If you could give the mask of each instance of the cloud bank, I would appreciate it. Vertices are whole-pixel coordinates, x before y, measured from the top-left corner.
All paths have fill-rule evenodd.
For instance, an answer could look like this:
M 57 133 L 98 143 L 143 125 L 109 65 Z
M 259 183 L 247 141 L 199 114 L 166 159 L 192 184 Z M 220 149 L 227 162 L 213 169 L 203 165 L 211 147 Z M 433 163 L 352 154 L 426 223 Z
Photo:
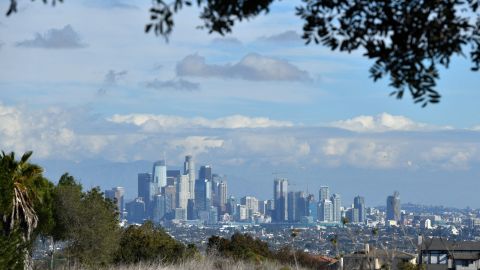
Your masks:
M 219 118 L 211 120 L 203 117 L 187 118 L 178 116 L 143 114 L 135 114 L 121 115 L 117 114 L 108 119 L 108 120 L 115 123 L 126 123 L 136 125 L 146 131 L 154 132 L 168 129 L 189 128 L 202 128 L 225 129 L 252 128 L 284 127 L 289 127 L 293 126 L 293 123 L 286 121 L 278 121 L 263 117 L 249 117 L 241 115 L 236 115 Z
M 386 113 L 384 113 L 374 116 L 366 116 L 364 115 L 355 117 L 350 119 L 333 122 L 331 125 L 335 127 L 357 132 L 374 132 L 397 131 L 414 131 L 418 130 L 439 129 L 439 127 L 430 126 L 426 124 L 422 123 L 415 122 L 407 117 L 401 116 L 397 116 Z
M 67 110 L 56 108 L 34 111 L 21 107 L 0 105 L 0 150 L 22 152 L 33 149 L 36 158 L 45 159 L 84 160 L 92 158 L 115 161 L 153 160 L 158 158 L 158 153 L 163 151 L 174 160 L 181 160 L 184 155 L 189 153 L 204 157 L 216 164 L 234 166 L 289 166 L 293 168 L 308 167 L 322 167 L 326 168 L 347 167 L 380 170 L 400 169 L 411 170 L 443 170 L 450 171 L 467 170 L 480 165 L 480 140 L 475 131 L 464 130 L 455 132 L 440 130 L 430 130 L 419 133 L 415 131 L 394 131 L 383 133 L 346 132 L 340 129 L 328 127 L 310 127 L 263 117 L 252 117 L 235 115 L 212 119 L 200 117 L 188 117 L 146 114 L 131 114 L 94 118 L 85 110 Z M 415 132 L 415 136 L 411 136 L 410 132 Z
M 205 58 L 197 54 L 187 56 L 178 63 L 176 67 L 176 72 L 178 76 L 209 77 L 214 77 L 226 79 L 240 79 L 252 81 L 310 81 L 310 76 L 306 71 L 302 70 L 286 61 L 268 57 L 253 53 L 251 53 L 242 58 L 238 63 L 222 65 L 207 64 Z
M 75 31 L 71 25 L 67 25 L 60 29 L 49 29 L 45 34 L 36 33 L 33 39 L 26 40 L 15 43 L 17 47 L 35 48 L 54 49 L 75 49 L 82 48 L 87 46 L 82 40 L 78 33 Z

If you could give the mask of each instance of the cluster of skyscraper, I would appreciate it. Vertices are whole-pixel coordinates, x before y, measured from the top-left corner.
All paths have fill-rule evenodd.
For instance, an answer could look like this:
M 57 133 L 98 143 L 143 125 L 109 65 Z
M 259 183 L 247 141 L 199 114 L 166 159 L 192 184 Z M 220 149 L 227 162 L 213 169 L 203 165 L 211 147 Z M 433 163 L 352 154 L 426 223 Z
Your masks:
M 364 223 L 366 219 L 365 204 L 365 199 L 359 196 L 355 197 L 353 207 L 347 209 L 342 206 L 341 196 L 336 193 L 330 196 L 329 186 L 321 186 L 318 193 L 318 201 L 316 201 L 313 194 L 306 194 L 302 191 L 288 191 L 288 179 L 274 179 L 274 198 L 273 203 L 267 204 L 273 206 L 272 213 L 272 222 L 311 222 L 318 221 L 323 222 L 340 223 L 343 217 L 347 217 L 350 222 L 359 223 Z
M 344 218 L 350 223 L 366 223 L 366 209 L 364 197 L 356 196 L 351 207 L 343 207 L 341 195 L 337 193 L 331 194 L 328 186 L 320 186 L 317 201 L 314 194 L 308 194 L 303 191 L 289 191 L 289 184 L 287 178 L 274 178 L 273 193 L 273 199 L 265 200 L 260 200 L 253 196 L 244 196 L 238 201 L 232 196 L 228 196 L 227 183 L 224 176 L 213 173 L 210 165 L 200 166 L 197 177 L 194 159 L 189 155 L 184 158 L 183 170 L 168 170 L 165 160 L 156 161 L 153 165 L 152 172 L 138 173 L 138 196 L 133 200 L 125 204 L 123 198 L 124 190 L 121 186 L 105 191 L 105 196 L 115 201 L 120 212 L 121 218 L 125 218 L 132 223 L 141 223 L 148 218 L 158 223 L 167 220 L 198 220 L 208 224 L 214 224 L 220 221 L 228 222 L 232 221 L 266 223 L 270 222 L 281 223 L 290 223 L 294 222 L 309 223 L 317 221 L 327 223 L 341 223 Z M 392 196 L 387 197 L 387 212 L 386 220 L 400 221 L 400 201 L 398 191 Z
M 165 160 L 155 162 L 151 173 L 147 172 L 138 174 L 138 197 L 126 204 L 127 219 L 130 222 L 142 223 L 145 219 L 150 219 L 156 222 L 169 219 L 188 220 L 201 219 L 207 221 L 216 221 L 218 217 L 218 213 L 225 211 L 227 198 L 227 182 L 222 176 L 212 173 L 212 169 L 210 165 L 201 166 L 199 172 L 197 179 L 196 174 L 195 163 L 192 156 L 188 155 L 185 159 L 183 170 L 168 170 Z

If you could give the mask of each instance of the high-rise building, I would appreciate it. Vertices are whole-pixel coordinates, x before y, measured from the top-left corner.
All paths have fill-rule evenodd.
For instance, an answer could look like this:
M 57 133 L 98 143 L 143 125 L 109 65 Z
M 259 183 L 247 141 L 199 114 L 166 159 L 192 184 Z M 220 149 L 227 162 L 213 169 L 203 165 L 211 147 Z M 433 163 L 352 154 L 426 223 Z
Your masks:
M 215 206 L 219 207 L 219 186 L 221 181 L 223 181 L 223 177 L 217 174 L 212 174 L 212 180 L 211 178 L 212 185 L 211 183 L 212 193 L 212 204 Z
M 306 200 L 307 216 L 311 216 L 313 221 L 319 220 L 318 219 L 318 207 L 313 194 L 311 194 L 307 196 Z
M 351 208 L 347 210 L 346 214 L 346 218 L 347 218 L 349 223 L 358 223 L 360 222 L 359 215 L 359 209 L 355 208 Z
M 284 222 L 288 220 L 288 202 L 287 198 L 288 190 L 288 180 L 283 178 L 282 179 L 278 178 L 274 180 L 274 203 L 275 211 L 274 218 L 273 220 L 277 222 Z
M 366 210 L 365 203 L 365 198 L 360 196 L 356 196 L 354 199 L 354 208 L 357 209 L 358 209 L 358 222 L 361 223 L 365 223 L 366 221 L 366 213 L 365 208 Z
M 119 215 L 120 219 L 123 219 L 124 205 L 124 197 L 125 189 L 122 187 L 115 187 L 110 190 L 106 190 L 104 194 L 105 194 L 105 198 L 107 198 L 114 202 L 117 208 Z
M 176 188 L 176 192 L 177 192 L 176 196 L 177 202 L 176 204 L 177 208 L 187 209 L 187 205 L 189 197 L 189 176 L 187 175 L 181 175 L 177 183 Z
M 181 174 L 181 171 L 179 170 L 167 170 L 167 185 L 175 185 L 175 184 L 178 180 Z
M 216 198 L 217 202 L 216 205 L 219 209 L 220 213 L 224 213 L 226 211 L 226 207 L 228 191 L 227 182 L 225 181 L 221 181 L 218 185 L 216 195 L 217 193 Z
M 318 220 L 324 222 L 332 222 L 333 220 L 333 202 L 327 199 L 322 201 L 318 204 L 318 211 L 317 209 L 318 215 Z
M 290 191 L 289 193 L 288 191 L 287 209 L 288 207 L 288 221 L 291 222 L 295 222 L 296 220 L 296 210 L 297 205 L 296 204 L 295 193 L 294 191 Z
M 327 186 L 321 186 L 319 190 L 319 200 L 317 201 L 322 202 L 324 200 L 328 200 L 330 199 L 329 194 L 329 187 Z
M 177 209 L 177 202 L 176 195 L 177 197 L 176 186 L 174 185 L 168 185 L 164 187 L 162 187 L 162 194 L 164 195 L 165 203 L 165 214 L 168 214 L 173 212 L 176 207 Z
M 267 213 L 267 200 L 259 200 L 258 203 L 258 212 L 263 215 L 266 215 Z
M 306 194 L 302 191 L 297 191 L 299 192 L 295 192 L 295 212 L 294 219 L 296 222 L 300 221 L 302 217 L 307 216 L 307 203 L 305 195 Z
M 273 218 L 271 219 L 274 219 L 275 215 L 275 201 L 274 199 L 271 199 L 267 200 L 266 208 L 266 212 L 265 214 Z
M 211 205 L 212 205 L 211 198 L 211 181 L 205 178 L 206 179 L 200 179 L 196 180 L 195 185 L 195 200 L 196 208 L 199 210 L 204 211 L 208 211 Z
M 236 219 L 239 221 L 244 221 L 248 220 L 248 210 L 246 206 L 239 204 L 241 205 L 237 205 L 236 210 Z
M 195 166 L 193 156 L 189 155 L 188 154 L 185 158 L 184 167 L 184 175 L 188 175 L 188 199 L 195 199 L 195 179 L 196 181 L 195 174 Z
M 158 161 L 153 164 L 152 175 L 153 178 L 152 181 L 154 184 L 155 194 L 160 193 L 161 188 L 165 186 L 167 183 L 167 169 L 165 160 L 162 160 Z
M 131 223 L 143 223 L 143 221 L 145 217 L 146 212 L 145 204 L 142 197 L 139 197 L 134 200 L 130 202 L 126 203 L 127 217 L 128 221 Z
M 250 196 L 245 196 L 241 198 L 241 204 L 246 206 L 248 211 L 252 213 L 258 213 L 258 200 L 256 197 Z
M 341 208 L 341 198 L 339 194 L 333 194 L 331 198 L 333 211 L 333 216 L 332 221 L 336 222 L 340 222 L 342 221 Z
M 174 211 L 174 219 L 179 220 L 187 220 L 187 209 L 185 208 L 176 208 Z
M 210 206 L 209 213 L 209 218 L 208 223 L 211 224 L 217 224 L 218 222 L 218 208 L 214 206 Z
M 199 180 L 208 179 L 210 181 L 212 181 L 212 169 L 210 165 L 202 165 L 199 170 L 199 174 L 198 178 Z
M 234 196 L 230 196 L 227 200 L 226 209 L 226 211 L 229 215 L 234 216 L 236 213 L 237 202 Z
M 163 218 L 165 215 L 165 196 L 161 194 L 157 194 L 154 196 L 153 209 L 153 215 L 152 215 L 154 223 L 159 223 Z
M 188 199 L 187 206 L 187 219 L 189 220 L 193 220 L 197 219 L 197 212 L 198 214 L 197 208 L 195 204 L 195 200 L 191 199 Z
M 389 220 L 400 221 L 401 212 L 400 201 L 399 192 L 395 191 L 393 195 L 387 197 L 387 205 L 386 209 L 387 209 L 386 215 L 386 219 Z
M 152 181 L 152 175 L 149 173 L 139 173 L 138 176 L 138 197 L 143 198 L 144 202 L 150 199 L 150 185 Z
M 167 170 L 167 177 L 171 177 L 176 178 L 180 177 L 181 173 L 181 171 L 179 170 Z

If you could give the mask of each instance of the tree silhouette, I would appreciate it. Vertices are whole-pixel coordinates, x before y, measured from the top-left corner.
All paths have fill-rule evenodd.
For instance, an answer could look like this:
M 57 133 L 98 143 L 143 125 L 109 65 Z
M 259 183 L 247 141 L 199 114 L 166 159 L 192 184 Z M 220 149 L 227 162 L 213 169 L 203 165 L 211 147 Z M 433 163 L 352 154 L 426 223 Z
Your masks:
M 452 55 L 469 56 L 473 64 L 472 71 L 480 70 L 480 15 L 478 11 L 480 0 L 412 0 L 408 1 L 360 0 L 355 1 L 341 0 L 304 0 L 296 8 L 296 13 L 304 22 L 302 37 L 306 44 L 314 43 L 323 45 L 333 50 L 350 53 L 359 50 L 366 58 L 374 60 L 374 64 L 369 70 L 371 78 L 375 81 L 387 76 L 390 78 L 390 85 L 395 89 L 390 94 L 401 100 L 405 92 L 409 92 L 414 102 L 424 107 L 431 103 L 439 103 L 441 96 L 436 89 L 436 83 L 439 77 L 438 65 L 448 68 Z M 150 12 L 150 22 L 145 25 L 145 32 L 152 32 L 167 39 L 174 29 L 174 15 L 182 9 L 196 4 L 201 10 L 199 16 L 203 23 L 200 27 L 211 33 L 218 33 L 224 35 L 231 32 L 235 23 L 268 13 L 273 0 L 233 0 L 229 1 L 213 0 L 173 0 L 169 1 L 153 0 Z M 16 11 L 17 0 L 12 0 L 7 15 Z M 51 0 L 52 5 L 63 0 Z M 46 4 L 49 0 L 43 0 Z

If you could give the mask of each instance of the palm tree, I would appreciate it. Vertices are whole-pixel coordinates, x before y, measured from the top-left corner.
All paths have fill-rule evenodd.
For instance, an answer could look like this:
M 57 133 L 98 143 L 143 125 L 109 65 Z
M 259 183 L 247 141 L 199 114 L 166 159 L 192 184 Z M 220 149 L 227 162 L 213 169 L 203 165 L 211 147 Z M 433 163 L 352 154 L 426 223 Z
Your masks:
M 18 162 L 15 158 L 15 155 L 12 151 L 9 155 L 2 151 L 0 158 L 0 190 L 1 194 L 0 211 L 1 223 L 3 232 L 6 236 L 18 231 L 21 235 L 24 242 L 30 241 L 33 230 L 37 227 L 38 221 L 38 217 L 34 207 L 34 201 L 36 197 L 34 185 L 34 180 L 42 176 L 42 168 L 36 165 L 27 162 L 32 154 L 31 151 L 25 153 Z M 25 255 L 25 267 L 28 268 L 28 251 L 24 249 Z

